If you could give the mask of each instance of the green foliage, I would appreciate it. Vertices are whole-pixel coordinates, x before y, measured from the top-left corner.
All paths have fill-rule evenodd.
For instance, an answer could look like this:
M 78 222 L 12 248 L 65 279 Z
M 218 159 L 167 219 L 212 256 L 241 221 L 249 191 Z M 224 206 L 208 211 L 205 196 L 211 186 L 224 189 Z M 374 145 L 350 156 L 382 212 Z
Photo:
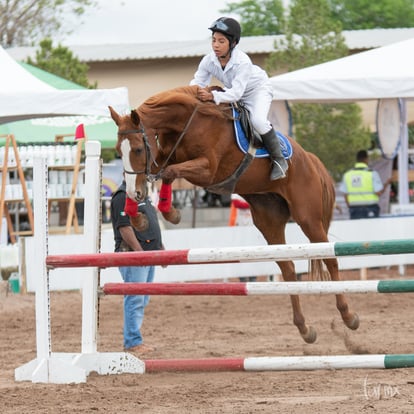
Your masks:
M 46 37 L 55 37 L 59 32 L 66 33 L 72 32 L 64 26 L 63 22 L 67 22 L 67 17 L 73 15 L 77 17 L 81 16 L 85 11 L 87 7 L 91 7 L 96 5 L 96 1 L 92 0 L 16 0 L 12 1 L 8 0 L 0 0 L 0 44 L 4 47 L 33 45 L 37 42 Z
M 353 164 L 355 154 L 360 148 L 370 148 L 370 135 L 368 130 L 363 127 L 361 109 L 357 104 L 293 104 L 292 113 L 295 137 L 304 148 L 316 154 L 323 162 L 335 180 L 339 180 L 343 172 Z M 328 0 L 291 0 L 290 17 L 286 21 L 286 39 L 276 43 L 276 52 L 272 53 L 267 61 L 267 68 L 269 72 L 283 69 L 294 70 L 325 62 L 345 56 L 348 52 L 340 27 L 331 17 Z
M 105 163 L 111 163 L 111 162 L 119 157 L 115 149 L 113 148 L 102 148 L 101 151 L 101 158 L 104 164 Z M 84 163 L 86 159 L 86 156 L 84 148 L 82 151 L 81 158 L 81 162 Z
M 306 35 L 306 37 L 312 38 L 320 34 L 325 35 L 332 31 L 337 33 L 342 29 L 331 17 L 331 12 L 327 0 L 311 0 L 304 2 L 300 0 L 292 0 L 290 3 L 290 13 L 287 22 L 287 32 L 294 33 L 300 35 Z
M 330 20 L 329 24 L 340 24 L 343 30 L 351 30 L 381 28 L 403 28 L 414 27 L 414 0 L 324 0 L 323 11 L 319 4 L 315 8 L 313 0 L 308 2 L 308 7 L 298 9 L 294 7 L 296 1 L 292 0 L 290 4 L 290 17 L 293 33 L 299 34 L 303 31 L 302 27 L 310 28 L 309 21 L 315 20 L 315 30 L 318 31 L 317 22 Z M 285 33 L 284 22 L 284 9 L 282 0 L 243 0 L 229 3 L 221 12 L 226 13 L 233 13 L 240 16 L 243 36 L 269 35 Z
M 336 20 L 341 22 L 344 30 L 370 29 L 377 28 L 403 28 L 414 27 L 414 0 L 329 0 L 330 5 L 332 12 L 332 17 Z
M 356 152 L 361 149 L 369 149 L 371 146 L 371 137 L 368 129 L 362 126 L 362 118 L 361 109 L 358 105 L 352 104 L 334 103 L 336 104 L 297 104 L 293 106 L 292 113 L 294 120 L 296 140 L 308 151 L 315 153 L 322 161 L 335 180 L 339 181 L 343 173 L 354 164 L 355 156 Z
M 224 13 L 234 13 L 240 16 L 240 22 L 243 36 L 273 35 L 282 33 L 284 8 L 283 7 L 282 0 L 245 0 L 237 2 L 229 3 L 226 8 L 220 11 Z
M 104 163 L 109 163 L 118 157 L 116 150 L 113 148 L 102 148 L 101 153 L 101 157 Z
M 409 125 L 408 128 L 408 133 L 409 145 L 410 147 L 414 147 L 414 125 Z
M 88 88 L 93 89 L 97 87 L 97 84 L 89 84 L 87 74 L 89 68 L 88 65 L 80 62 L 67 47 L 60 45 L 54 48 L 51 39 L 45 39 L 40 42 L 40 49 L 36 53 L 36 58 L 33 62 L 32 58 L 28 58 L 27 63 L 37 67 Z
M 270 73 L 275 69 L 282 69 L 290 71 L 310 66 L 328 61 L 348 55 L 348 51 L 344 38 L 341 33 L 341 26 L 331 19 L 327 0 L 292 0 L 290 10 L 290 14 L 285 26 L 285 39 L 277 41 L 275 45 L 277 52 L 271 53 L 267 61 L 267 68 Z

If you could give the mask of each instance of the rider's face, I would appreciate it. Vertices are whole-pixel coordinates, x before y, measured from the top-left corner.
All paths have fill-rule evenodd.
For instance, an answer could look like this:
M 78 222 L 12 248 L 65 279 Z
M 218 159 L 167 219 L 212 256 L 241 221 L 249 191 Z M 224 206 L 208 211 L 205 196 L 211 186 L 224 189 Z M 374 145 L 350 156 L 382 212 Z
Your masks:
M 229 45 L 229 40 L 223 34 L 218 32 L 214 32 L 212 35 L 212 48 L 216 56 L 219 57 L 226 56 L 229 51 L 230 43 Z

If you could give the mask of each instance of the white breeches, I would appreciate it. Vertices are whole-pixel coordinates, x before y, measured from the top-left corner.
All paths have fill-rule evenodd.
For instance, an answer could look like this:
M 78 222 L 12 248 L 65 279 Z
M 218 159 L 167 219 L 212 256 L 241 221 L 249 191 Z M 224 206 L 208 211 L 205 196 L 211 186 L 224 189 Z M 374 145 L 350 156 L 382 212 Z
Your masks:
M 247 97 L 243 97 L 243 101 L 249 110 L 252 124 L 254 129 L 261 135 L 266 133 L 273 127 L 268 119 L 268 115 L 270 108 L 271 103 L 273 99 L 273 94 L 270 86 L 271 85 L 267 84 L 262 86 Z

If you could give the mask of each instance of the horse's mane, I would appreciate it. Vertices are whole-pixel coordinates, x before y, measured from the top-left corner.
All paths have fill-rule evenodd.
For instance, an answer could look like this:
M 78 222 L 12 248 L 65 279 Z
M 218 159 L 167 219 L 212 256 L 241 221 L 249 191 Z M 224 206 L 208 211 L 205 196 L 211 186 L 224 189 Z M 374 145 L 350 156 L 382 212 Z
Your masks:
M 150 114 L 154 115 L 154 111 L 175 105 L 180 105 L 185 107 L 192 112 L 197 105 L 197 112 L 205 115 L 223 118 L 229 118 L 229 114 L 228 111 L 223 111 L 223 106 L 217 105 L 214 103 L 209 102 L 205 103 L 200 101 L 197 97 L 197 93 L 198 85 L 192 86 L 184 86 L 161 92 L 145 100 L 137 109 L 139 115 L 142 116 L 150 115 Z

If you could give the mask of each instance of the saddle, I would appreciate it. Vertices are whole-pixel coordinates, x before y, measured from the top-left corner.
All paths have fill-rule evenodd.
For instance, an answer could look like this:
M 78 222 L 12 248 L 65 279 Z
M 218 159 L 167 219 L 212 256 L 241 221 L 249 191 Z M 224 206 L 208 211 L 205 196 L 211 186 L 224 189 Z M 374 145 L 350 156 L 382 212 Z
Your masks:
M 244 158 L 235 170 L 232 175 L 221 182 L 205 188 L 210 192 L 218 194 L 230 194 L 234 192 L 235 185 L 240 177 L 248 167 L 254 158 L 262 158 L 269 157 L 269 153 L 262 143 L 260 136 L 254 131 L 250 121 L 248 109 L 239 103 L 232 105 L 234 130 L 237 144 L 239 148 L 244 154 Z M 282 153 L 285 159 L 289 159 L 293 153 L 293 149 L 289 139 L 278 131 L 275 131 L 280 143 Z M 258 148 L 253 145 L 254 140 L 260 144 Z M 256 134 L 259 138 L 256 140 Z
M 253 155 L 254 158 L 260 158 L 269 157 L 269 154 L 267 150 L 264 146 L 260 136 L 257 131 L 254 130 L 250 120 L 250 113 L 243 103 L 239 102 L 236 104 L 232 104 L 234 129 L 236 138 L 236 142 L 240 150 L 245 154 L 249 152 Z M 276 130 L 275 132 L 280 144 L 282 154 L 286 159 L 290 159 L 293 153 L 293 148 L 288 138 L 279 131 Z
M 256 148 L 263 148 L 263 143 L 260 135 L 253 127 L 250 118 L 250 113 L 248 109 L 242 101 L 240 101 L 231 104 L 233 109 L 233 114 L 236 122 L 239 122 L 242 129 L 246 137 L 248 142 L 252 144 Z

